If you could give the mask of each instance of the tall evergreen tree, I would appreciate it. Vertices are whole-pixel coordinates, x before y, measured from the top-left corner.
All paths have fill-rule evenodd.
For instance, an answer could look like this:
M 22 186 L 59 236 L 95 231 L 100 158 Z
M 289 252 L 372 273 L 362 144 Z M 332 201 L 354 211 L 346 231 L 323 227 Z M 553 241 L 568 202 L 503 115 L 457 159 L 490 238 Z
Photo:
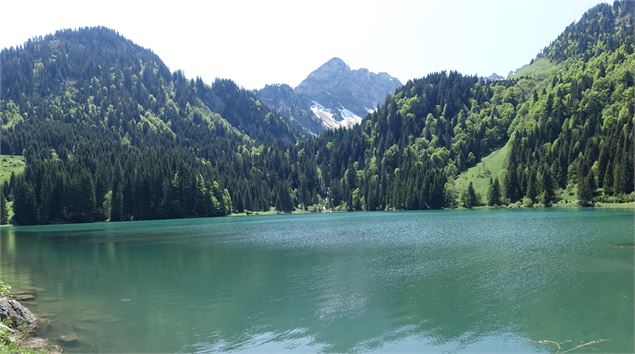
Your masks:
M 546 169 L 542 174 L 541 186 L 542 186 L 541 202 L 548 207 L 552 205 L 556 201 L 556 197 L 554 189 L 553 182 L 550 172 Z
M 472 208 L 476 206 L 480 205 L 478 196 L 477 196 L 472 182 L 470 182 L 464 194 L 463 195 L 463 206 L 466 208 Z
M 2 190 L 0 190 L 0 225 L 3 225 L 8 223 L 8 210 L 7 203 L 6 199 Z
M 581 177 L 578 186 L 577 196 L 579 205 L 584 207 L 593 205 L 593 175 L 590 173 Z
M 488 205 L 491 206 L 498 206 L 501 204 L 500 199 L 501 201 L 500 185 L 497 177 L 493 182 L 491 177 L 490 179 L 490 185 L 488 191 Z

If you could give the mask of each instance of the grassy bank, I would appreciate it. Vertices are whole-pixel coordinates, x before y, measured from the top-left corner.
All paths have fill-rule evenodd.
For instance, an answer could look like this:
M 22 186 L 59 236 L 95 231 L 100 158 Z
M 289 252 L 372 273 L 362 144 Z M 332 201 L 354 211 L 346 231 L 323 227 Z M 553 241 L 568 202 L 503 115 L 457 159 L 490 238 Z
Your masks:
M 306 210 L 300 209 L 296 209 L 293 211 L 288 213 L 276 211 L 277 210 L 259 211 L 249 211 L 238 213 L 233 213 L 228 216 L 256 216 L 275 215 L 296 214 L 302 214 L 313 213 L 311 212 Z
M 0 331 L 0 354 L 15 354 L 19 353 L 22 354 L 42 354 L 46 353 L 46 351 L 29 348 L 21 344 L 17 343 L 7 343 L 4 339 L 2 334 Z
M 635 202 L 619 203 L 613 203 L 597 202 L 595 205 L 596 208 L 620 208 L 631 209 L 635 209 Z

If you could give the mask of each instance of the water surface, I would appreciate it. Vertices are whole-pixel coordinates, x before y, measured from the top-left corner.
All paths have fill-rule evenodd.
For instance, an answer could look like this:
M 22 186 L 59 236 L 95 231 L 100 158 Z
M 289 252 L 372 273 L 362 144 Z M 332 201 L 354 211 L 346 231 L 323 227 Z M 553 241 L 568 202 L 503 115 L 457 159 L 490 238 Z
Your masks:
M 24 302 L 37 314 L 51 321 L 39 334 L 62 346 L 65 352 L 169 352 L 262 351 L 342 352 L 409 351 L 458 352 L 462 351 L 549 352 L 562 351 L 597 340 L 577 351 L 634 352 L 634 285 L 633 212 L 614 210 L 486 210 L 267 216 L 0 228 L 0 277 L 18 289 L 35 289 L 35 300 Z

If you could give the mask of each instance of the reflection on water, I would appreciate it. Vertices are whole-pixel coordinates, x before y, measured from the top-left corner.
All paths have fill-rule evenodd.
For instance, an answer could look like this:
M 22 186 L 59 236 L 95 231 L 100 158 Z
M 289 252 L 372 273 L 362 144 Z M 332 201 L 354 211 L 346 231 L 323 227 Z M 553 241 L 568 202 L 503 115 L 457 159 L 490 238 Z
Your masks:
M 227 218 L 9 228 L 0 230 L 0 276 L 18 289 L 35 288 L 35 301 L 24 302 L 37 314 L 51 321 L 40 332 L 70 352 L 173 351 L 362 351 L 472 351 L 527 352 L 564 350 L 596 340 L 607 340 L 582 347 L 585 351 L 633 352 L 633 251 L 615 245 L 632 243 L 634 221 L 632 212 L 592 210 L 494 210 L 391 213 L 369 213 Z

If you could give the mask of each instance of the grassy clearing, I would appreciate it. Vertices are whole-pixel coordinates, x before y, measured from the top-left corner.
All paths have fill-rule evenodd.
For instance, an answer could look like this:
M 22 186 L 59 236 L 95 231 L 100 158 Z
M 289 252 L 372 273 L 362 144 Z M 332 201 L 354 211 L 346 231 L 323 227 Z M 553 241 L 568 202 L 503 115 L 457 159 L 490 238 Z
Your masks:
M 0 155 L 0 184 L 1 184 L 10 179 L 12 173 L 15 173 L 16 175 L 20 174 L 24 171 L 25 165 L 25 160 L 23 156 L 13 155 Z
M 457 192 L 462 193 L 466 190 L 471 181 L 477 194 L 483 201 L 486 198 L 490 179 L 498 178 L 499 173 L 505 166 L 509 148 L 508 144 L 501 148 L 493 152 L 489 155 L 485 157 L 476 165 L 470 168 L 458 176 L 455 182 L 455 187 Z
M 556 64 L 545 58 L 539 58 L 534 60 L 532 64 L 527 65 L 521 68 L 515 73 L 513 75 L 514 78 L 529 76 L 540 80 L 544 79 L 554 73 L 555 73 L 558 68 Z

